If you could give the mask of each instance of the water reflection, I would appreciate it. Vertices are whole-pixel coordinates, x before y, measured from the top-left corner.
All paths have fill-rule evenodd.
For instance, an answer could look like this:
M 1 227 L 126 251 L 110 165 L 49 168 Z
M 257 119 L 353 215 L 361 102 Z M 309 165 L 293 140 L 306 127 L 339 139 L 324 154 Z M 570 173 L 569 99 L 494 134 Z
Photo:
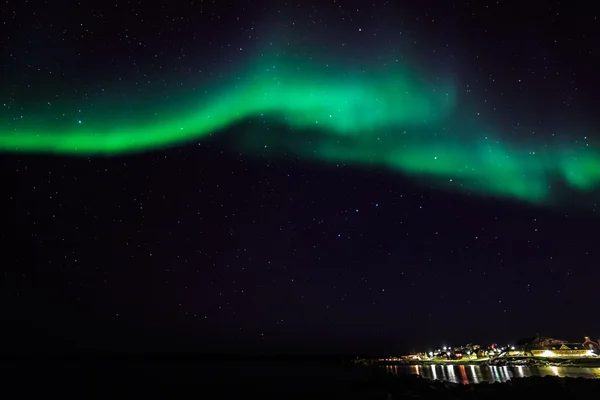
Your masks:
M 480 381 L 479 377 L 478 376 L 474 365 L 471 365 L 470 368 L 471 372 L 471 376 L 470 380 L 468 377 L 468 381 L 474 383 L 479 383 Z
M 468 377 L 466 373 L 465 367 L 464 365 L 460 365 L 459 368 L 461 380 L 461 383 L 466 384 L 470 383 L 469 382 Z
M 549 375 L 553 376 L 568 377 L 600 378 L 600 368 L 556 367 L 540 367 L 518 366 L 513 367 L 503 366 L 451 365 L 423 365 L 401 366 L 387 366 L 386 369 L 389 373 L 396 375 L 401 375 L 408 374 L 419 375 L 426 379 L 435 380 L 439 380 L 465 384 L 478 383 L 485 381 L 490 382 L 505 382 L 514 377 L 545 376 Z
M 518 366 L 515 368 L 514 375 L 516 377 L 522 377 L 524 376 L 523 371 L 523 366 Z
M 457 382 L 456 376 L 453 365 L 449 365 L 447 369 L 448 369 L 448 379 L 446 380 L 453 382 Z

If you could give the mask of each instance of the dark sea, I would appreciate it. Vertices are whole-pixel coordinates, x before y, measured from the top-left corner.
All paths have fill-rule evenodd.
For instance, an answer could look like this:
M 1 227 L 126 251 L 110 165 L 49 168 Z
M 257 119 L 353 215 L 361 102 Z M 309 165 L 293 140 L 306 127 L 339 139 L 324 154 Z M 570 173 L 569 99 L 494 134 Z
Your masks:
M 232 398 L 233 393 L 258 393 L 267 392 L 280 394 L 325 393 L 357 393 L 372 390 L 372 381 L 392 375 L 417 375 L 428 380 L 436 380 L 466 384 L 486 382 L 505 382 L 513 378 L 535 376 L 551 376 L 592 378 L 600 378 L 600 368 L 466 366 L 468 365 L 367 367 L 354 366 L 350 359 L 313 359 L 309 358 L 265 359 L 212 359 L 188 357 L 171 358 L 133 357 L 87 359 L 74 357 L 55 359 L 5 359 L 0 362 L 0 381 L 28 385 L 34 383 L 42 387 L 47 384 L 71 385 L 75 384 L 93 387 L 112 385 L 122 386 L 133 385 L 142 386 L 170 384 L 183 385 L 202 385 L 215 394 L 212 398 Z

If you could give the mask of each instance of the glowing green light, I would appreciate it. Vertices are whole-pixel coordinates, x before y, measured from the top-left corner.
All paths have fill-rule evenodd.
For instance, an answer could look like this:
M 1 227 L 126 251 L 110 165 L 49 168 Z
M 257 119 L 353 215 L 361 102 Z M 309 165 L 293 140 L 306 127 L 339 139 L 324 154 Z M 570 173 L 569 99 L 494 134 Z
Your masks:
M 262 119 L 265 123 L 251 125 L 252 133 L 239 139 L 238 145 L 250 154 L 295 154 L 323 161 L 390 168 L 412 176 L 429 178 L 454 189 L 511 197 L 533 202 L 543 202 L 552 198 L 552 181 L 558 179 L 578 190 L 594 190 L 600 181 L 600 155 L 592 148 L 542 147 L 525 151 L 509 141 L 499 139 L 504 135 L 490 133 L 461 120 L 455 113 L 455 89 L 449 84 L 431 85 L 405 70 L 396 67 L 369 70 L 341 65 L 333 69 L 329 62 L 286 60 L 273 56 L 261 58 L 253 67 L 241 72 L 233 84 L 224 84 L 205 94 L 195 106 L 185 105 L 192 111 L 148 118 L 144 115 L 132 116 L 100 114 L 79 119 L 67 129 L 57 130 L 46 122 L 54 117 L 46 114 L 35 115 L 28 126 L 13 124 L 0 128 L 0 150 L 8 152 L 48 153 L 91 156 L 96 154 L 111 155 L 148 150 L 204 138 L 234 124 L 253 119 Z

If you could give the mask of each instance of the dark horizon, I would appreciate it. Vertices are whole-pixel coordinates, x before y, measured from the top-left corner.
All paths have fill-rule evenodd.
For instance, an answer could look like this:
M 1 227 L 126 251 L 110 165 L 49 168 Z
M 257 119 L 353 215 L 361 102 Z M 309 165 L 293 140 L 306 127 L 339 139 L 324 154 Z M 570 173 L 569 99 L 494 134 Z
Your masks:
M 0 357 L 13 355 L 17 357 L 31 355 L 72 356 L 80 353 L 83 357 L 105 355 L 117 357 L 121 355 L 144 356 L 182 356 L 186 354 L 203 358 L 255 358 L 290 357 L 309 358 L 330 357 L 337 358 L 398 356 L 416 352 L 427 352 L 447 346 L 454 347 L 470 344 L 477 344 L 483 346 L 494 344 L 502 345 L 515 344 L 520 340 L 529 339 L 539 336 L 564 340 L 570 343 L 583 343 L 585 334 L 578 337 L 574 335 L 565 336 L 547 334 L 543 332 L 530 333 L 516 337 L 479 340 L 472 338 L 461 340 L 435 340 L 429 343 L 411 344 L 406 345 L 398 342 L 389 342 L 376 345 L 361 343 L 345 343 L 323 349 L 320 341 L 315 339 L 311 342 L 299 337 L 291 347 L 288 341 L 277 346 L 272 344 L 268 347 L 258 341 L 254 342 L 243 340 L 234 345 L 227 341 L 219 342 L 212 340 L 209 347 L 200 340 L 196 343 L 190 340 L 181 340 L 182 336 L 172 337 L 164 336 L 151 338 L 139 331 L 137 336 L 132 335 L 130 331 L 121 331 L 120 335 L 118 327 L 111 329 L 106 327 L 104 335 L 97 331 L 93 336 L 84 334 L 79 340 L 72 337 L 51 336 L 44 333 L 37 337 L 30 332 L 42 332 L 42 329 L 28 329 L 14 330 L 18 336 L 3 334 L 4 344 L 0 350 Z M 355 351 L 367 347 L 370 351 Z M 90 337 L 96 338 L 94 342 L 88 342 Z M 595 341 L 599 338 L 589 337 Z

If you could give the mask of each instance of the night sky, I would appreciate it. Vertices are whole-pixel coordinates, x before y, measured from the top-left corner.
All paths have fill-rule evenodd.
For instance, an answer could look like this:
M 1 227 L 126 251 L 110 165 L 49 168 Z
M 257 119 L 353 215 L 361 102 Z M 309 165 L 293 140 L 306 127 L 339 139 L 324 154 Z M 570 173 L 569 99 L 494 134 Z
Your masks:
M 600 337 L 598 314 L 600 191 L 600 118 L 598 114 L 600 19 L 592 2 L 529 1 L 203 1 L 5 1 L 2 6 L 0 97 L 0 154 L 2 218 L 0 234 L 0 350 L 177 351 L 251 353 L 390 353 L 469 343 L 507 342 L 538 334 L 571 340 Z

